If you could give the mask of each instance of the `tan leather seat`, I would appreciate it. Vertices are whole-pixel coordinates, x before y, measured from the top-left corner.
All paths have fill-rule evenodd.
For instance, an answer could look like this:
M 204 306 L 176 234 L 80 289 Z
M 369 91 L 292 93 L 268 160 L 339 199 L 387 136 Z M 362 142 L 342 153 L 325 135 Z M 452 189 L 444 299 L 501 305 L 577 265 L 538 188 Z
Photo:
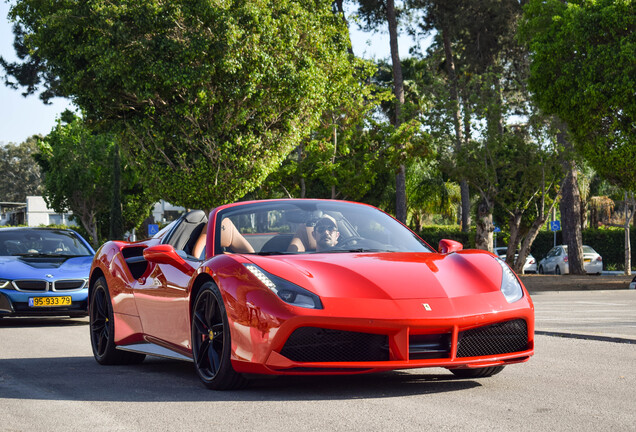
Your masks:
M 314 227 L 302 224 L 297 230 L 294 236 L 291 241 L 289 246 L 287 250 L 290 252 L 303 252 L 316 249 L 316 241 L 313 235 Z
M 221 246 L 230 249 L 231 252 L 238 253 L 254 253 L 254 250 L 250 243 L 242 236 L 236 227 L 228 217 L 222 221 L 221 230 Z

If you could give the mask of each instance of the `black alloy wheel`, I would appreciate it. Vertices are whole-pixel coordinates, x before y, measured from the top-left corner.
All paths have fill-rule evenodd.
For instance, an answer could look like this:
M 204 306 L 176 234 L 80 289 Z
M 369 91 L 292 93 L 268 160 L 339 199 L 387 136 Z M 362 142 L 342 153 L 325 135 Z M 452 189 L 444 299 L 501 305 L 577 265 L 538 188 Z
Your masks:
M 192 313 L 192 342 L 193 358 L 197 373 L 205 386 L 215 390 L 228 390 L 242 387 L 246 382 L 245 378 L 233 369 L 230 358 L 231 350 L 231 341 L 227 317 L 221 294 L 215 284 L 210 281 L 203 285 L 196 298 Z
M 451 372 L 456 376 L 460 378 L 484 378 L 489 377 L 501 372 L 504 368 L 504 366 L 495 366 L 491 367 L 480 368 L 468 369 L 451 369 Z
M 91 340 L 91 344 L 94 356 L 97 362 L 104 365 L 121 364 L 133 364 L 138 363 L 144 360 L 145 355 L 131 352 L 117 350 L 114 341 L 114 337 L 115 331 L 112 307 L 109 292 L 105 278 L 101 277 L 95 283 L 91 289 L 89 323 Z

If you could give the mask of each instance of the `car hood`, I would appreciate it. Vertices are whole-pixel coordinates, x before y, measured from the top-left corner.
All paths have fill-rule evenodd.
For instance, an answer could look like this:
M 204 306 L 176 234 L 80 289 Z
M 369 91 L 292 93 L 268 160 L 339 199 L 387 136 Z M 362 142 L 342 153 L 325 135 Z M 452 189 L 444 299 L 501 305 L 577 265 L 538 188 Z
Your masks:
M 469 250 L 445 255 L 436 253 L 338 253 L 293 255 L 287 256 L 245 256 L 258 266 L 269 272 L 310 290 L 323 297 L 393 299 L 451 298 L 475 295 L 500 290 L 502 271 L 501 267 L 491 253 Z
M 66 258 L 62 257 L 44 257 L 40 258 L 5 256 L 0 257 L 0 279 L 9 279 L 43 278 L 47 275 L 52 275 L 47 278 L 52 280 L 62 279 L 85 278 L 89 276 L 90 267 L 94 256 L 87 256 Z

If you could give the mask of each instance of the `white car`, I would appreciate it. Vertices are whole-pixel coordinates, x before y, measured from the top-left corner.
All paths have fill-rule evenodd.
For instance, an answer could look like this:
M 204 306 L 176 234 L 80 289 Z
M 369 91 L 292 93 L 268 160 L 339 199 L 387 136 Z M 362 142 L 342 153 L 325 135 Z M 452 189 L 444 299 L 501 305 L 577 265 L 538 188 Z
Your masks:
M 531 273 L 537 273 L 537 264 L 536 259 L 531 255 L 533 254 L 528 254 L 523 270 L 524 274 Z M 494 254 L 498 256 L 504 260 L 506 259 L 507 247 L 496 247 L 494 250 Z M 519 253 L 515 253 L 515 261 L 517 258 Z
M 569 272 L 568 256 L 567 251 L 567 245 L 559 245 L 551 249 L 546 256 L 546 257 L 539 261 L 538 268 L 538 272 L 541 274 L 551 273 L 558 274 L 568 274 Z M 600 274 L 603 270 L 603 265 L 602 258 L 594 249 L 589 246 L 583 245 L 583 250 L 584 268 L 587 274 Z
M 636 289 L 636 278 L 635 276 L 629 285 L 629 289 Z

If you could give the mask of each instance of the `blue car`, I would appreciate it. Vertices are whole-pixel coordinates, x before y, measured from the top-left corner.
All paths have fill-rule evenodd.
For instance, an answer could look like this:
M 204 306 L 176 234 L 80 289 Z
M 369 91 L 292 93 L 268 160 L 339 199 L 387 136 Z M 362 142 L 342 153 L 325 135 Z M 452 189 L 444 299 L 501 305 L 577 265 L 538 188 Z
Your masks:
M 75 231 L 66 229 L 34 228 L 20 228 L 0 228 L 0 318 L 8 316 L 63 316 L 78 317 L 87 315 L 88 278 L 93 257 L 95 252 L 88 242 Z

